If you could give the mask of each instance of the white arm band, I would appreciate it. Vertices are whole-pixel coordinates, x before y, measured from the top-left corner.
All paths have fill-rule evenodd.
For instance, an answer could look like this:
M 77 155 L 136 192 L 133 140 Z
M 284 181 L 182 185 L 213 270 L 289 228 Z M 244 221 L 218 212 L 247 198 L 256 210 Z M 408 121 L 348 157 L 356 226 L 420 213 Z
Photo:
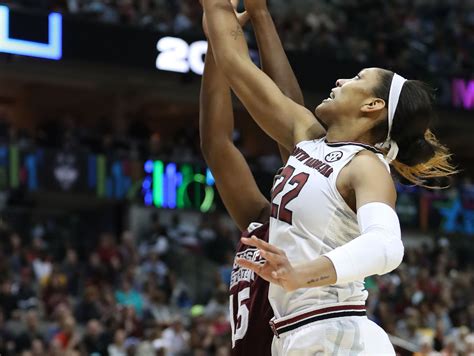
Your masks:
M 401 238 L 401 231 L 398 217 L 395 211 L 389 206 L 383 203 L 370 203 L 359 208 L 357 214 L 359 226 L 362 235 L 324 255 L 331 260 L 337 273 L 337 284 L 341 284 L 363 279 L 368 276 L 376 274 L 382 275 L 390 272 L 399 266 L 402 261 L 404 253 L 404 247 Z

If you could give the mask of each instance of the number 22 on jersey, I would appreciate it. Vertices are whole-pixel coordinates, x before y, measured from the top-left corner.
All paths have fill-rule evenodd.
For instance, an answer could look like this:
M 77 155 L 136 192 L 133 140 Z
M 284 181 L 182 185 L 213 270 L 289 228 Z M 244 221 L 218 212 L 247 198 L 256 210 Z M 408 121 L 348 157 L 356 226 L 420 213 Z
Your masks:
M 287 208 L 287 205 L 296 198 L 297 198 L 304 186 L 307 182 L 310 175 L 307 173 L 302 172 L 294 175 L 295 168 L 292 166 L 286 166 L 280 174 L 281 181 L 276 185 L 272 191 L 272 198 L 271 217 L 292 225 L 293 212 Z M 287 184 L 294 188 L 283 195 L 279 205 L 274 202 L 275 198 L 281 193 Z

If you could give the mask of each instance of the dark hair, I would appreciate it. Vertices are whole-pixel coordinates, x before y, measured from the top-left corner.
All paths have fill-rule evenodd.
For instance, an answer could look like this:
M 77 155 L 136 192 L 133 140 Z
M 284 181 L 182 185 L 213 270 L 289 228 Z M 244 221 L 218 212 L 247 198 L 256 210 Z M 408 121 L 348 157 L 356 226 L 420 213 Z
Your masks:
M 416 185 L 434 188 L 425 184 L 427 180 L 446 177 L 458 172 L 450 161 L 451 155 L 448 149 L 438 141 L 429 128 L 435 116 L 433 105 L 434 97 L 432 89 L 423 82 L 415 80 L 408 80 L 404 85 L 401 92 L 398 105 L 395 113 L 390 137 L 397 142 L 400 150 L 396 160 L 391 163 L 396 170 L 403 178 Z M 388 106 L 390 88 L 394 73 L 387 70 L 381 70 L 379 84 L 374 90 L 374 95 L 384 100 Z M 378 143 L 385 141 L 388 133 L 388 119 L 386 118 L 374 128 L 373 133 Z

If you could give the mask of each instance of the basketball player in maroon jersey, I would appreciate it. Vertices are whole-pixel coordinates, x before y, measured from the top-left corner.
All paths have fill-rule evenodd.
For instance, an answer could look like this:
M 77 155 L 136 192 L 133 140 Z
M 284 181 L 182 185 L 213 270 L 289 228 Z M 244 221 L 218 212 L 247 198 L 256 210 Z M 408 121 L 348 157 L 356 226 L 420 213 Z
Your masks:
M 259 190 L 244 157 L 232 142 L 233 124 L 232 105 L 229 87 L 220 71 L 215 64 L 211 48 L 209 46 L 202 83 L 200 106 L 200 128 L 202 152 L 213 174 L 221 197 L 229 213 L 245 236 L 255 236 L 268 242 L 268 222 L 270 211 L 270 203 Z M 274 335 L 268 323 L 274 315 L 268 300 L 268 283 L 251 271 L 234 264 L 230 289 L 230 301 L 232 333 L 232 355 L 238 356 L 249 355 L 271 355 L 271 344 Z M 277 84 L 283 92 L 297 102 L 303 103 L 302 93 L 287 58 L 266 5 L 266 0 L 253 0 L 247 2 L 247 13 L 237 15 L 242 26 L 250 17 L 256 34 L 263 69 Z M 260 260 L 257 249 L 240 243 L 237 249 L 237 258 L 244 258 L 254 262 Z M 280 149 L 283 161 L 287 160 L 289 155 L 288 151 Z

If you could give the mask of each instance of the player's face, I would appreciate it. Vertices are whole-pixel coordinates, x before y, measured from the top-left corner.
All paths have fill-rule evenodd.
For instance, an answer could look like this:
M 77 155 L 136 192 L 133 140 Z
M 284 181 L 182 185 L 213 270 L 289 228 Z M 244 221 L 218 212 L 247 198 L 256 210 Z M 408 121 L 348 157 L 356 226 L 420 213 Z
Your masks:
M 336 87 L 332 89 L 328 98 L 324 100 L 315 110 L 316 117 L 321 121 L 323 125 L 328 126 L 333 122 L 340 119 L 358 117 L 361 112 L 361 108 L 373 99 L 373 90 L 378 84 L 379 78 L 379 74 L 382 69 L 376 68 L 368 68 L 361 71 L 351 79 L 338 79 L 336 82 Z

